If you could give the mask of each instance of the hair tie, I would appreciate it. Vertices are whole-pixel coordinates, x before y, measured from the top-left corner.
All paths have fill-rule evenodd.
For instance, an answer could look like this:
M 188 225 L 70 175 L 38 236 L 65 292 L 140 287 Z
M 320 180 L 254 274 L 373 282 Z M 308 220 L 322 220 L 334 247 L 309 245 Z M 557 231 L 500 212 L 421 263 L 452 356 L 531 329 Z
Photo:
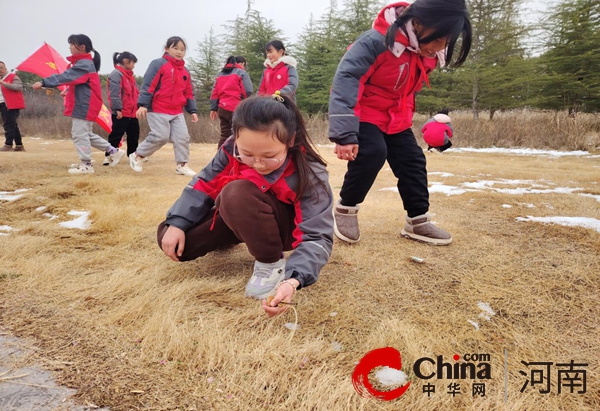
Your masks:
M 281 96 L 281 94 L 279 90 L 278 90 L 272 95 L 272 99 L 273 99 L 280 102 L 281 103 L 285 103 L 285 99 Z

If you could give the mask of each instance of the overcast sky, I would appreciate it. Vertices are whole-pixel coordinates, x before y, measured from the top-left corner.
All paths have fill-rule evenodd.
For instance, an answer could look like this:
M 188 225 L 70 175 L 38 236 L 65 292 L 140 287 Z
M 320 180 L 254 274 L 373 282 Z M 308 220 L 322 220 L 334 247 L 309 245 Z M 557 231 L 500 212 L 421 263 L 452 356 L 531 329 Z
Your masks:
M 0 60 L 6 63 L 7 68 L 12 69 L 46 41 L 64 57 L 70 55 L 67 41 L 68 35 L 82 33 L 89 36 L 102 57 L 101 73 L 109 73 L 112 69 L 112 54 L 117 51 L 130 51 L 139 58 L 135 70 L 135 75 L 143 75 L 150 61 L 161 56 L 167 38 L 174 35 L 182 36 L 188 43 L 188 57 L 194 57 L 197 42 L 202 40 L 212 26 L 216 33 L 223 33 L 226 22 L 244 14 L 247 6 L 246 0 L 183 0 L 163 1 L 145 0 L 1 0 L 0 17 Z M 277 28 L 281 29 L 288 40 L 295 41 L 309 20 L 311 13 L 318 19 L 329 7 L 329 0 L 254 0 L 253 8 L 261 12 L 263 16 L 274 21 Z M 529 0 L 527 4 L 534 9 L 543 9 L 544 0 Z M 343 0 L 338 0 L 339 5 L 343 5 Z

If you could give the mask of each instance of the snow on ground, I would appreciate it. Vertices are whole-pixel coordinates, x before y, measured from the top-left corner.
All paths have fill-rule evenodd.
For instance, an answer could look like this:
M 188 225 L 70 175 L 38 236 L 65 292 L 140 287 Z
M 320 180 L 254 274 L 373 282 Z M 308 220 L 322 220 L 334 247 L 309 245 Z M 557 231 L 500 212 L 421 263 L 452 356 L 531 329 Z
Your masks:
M 70 221 L 59 223 L 60 226 L 67 228 L 79 229 L 84 230 L 90 228 L 91 224 L 88 218 L 89 218 L 90 211 L 77 211 L 73 210 L 66 214 L 70 215 L 79 217 Z
M 10 202 L 15 201 L 24 196 L 23 192 L 24 193 L 30 190 L 31 189 L 19 189 L 12 192 L 4 191 L 0 191 L 0 201 L 6 201 Z
M 567 151 L 547 150 L 523 148 L 499 148 L 495 147 L 489 148 L 473 148 L 465 147 L 463 148 L 451 148 L 446 152 L 456 152 L 460 153 L 463 152 L 472 153 L 470 152 L 483 153 L 521 155 L 538 156 L 555 157 L 578 156 L 590 156 L 590 153 L 586 151 Z
M 401 386 L 406 384 L 408 380 L 407 375 L 403 371 L 385 366 L 378 370 L 375 374 L 375 378 L 384 386 Z
M 594 230 L 600 233 L 600 220 L 592 218 L 584 217 L 563 217 L 559 216 L 551 217 L 540 217 L 529 216 L 525 217 L 517 217 L 515 221 L 524 222 L 536 222 L 548 224 L 554 224 L 571 227 L 581 227 Z

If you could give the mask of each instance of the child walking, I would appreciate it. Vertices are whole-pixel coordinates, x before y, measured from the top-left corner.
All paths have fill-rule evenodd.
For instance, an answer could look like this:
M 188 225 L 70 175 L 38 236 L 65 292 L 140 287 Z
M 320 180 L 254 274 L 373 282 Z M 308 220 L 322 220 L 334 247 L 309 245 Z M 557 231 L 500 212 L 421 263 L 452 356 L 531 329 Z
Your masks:
M 210 100 L 211 120 L 215 121 L 218 117 L 220 120 L 220 127 L 221 135 L 218 144 L 218 149 L 222 146 L 226 139 L 231 136 L 232 128 L 232 120 L 233 112 L 240 102 L 251 95 L 253 91 L 253 86 L 250 78 L 245 70 L 246 66 L 246 59 L 242 56 L 229 56 L 225 65 L 221 71 L 216 77 Z
M 348 161 L 347 168 L 339 199 L 334 209 L 336 237 L 351 244 L 360 240 L 357 213 L 386 159 L 398 181 L 397 185 L 407 216 L 401 234 L 408 238 L 436 245 L 446 245 L 452 242 L 451 234 L 431 224 L 429 212 L 429 197 L 425 156 L 411 129 L 413 113 L 415 109 L 415 94 L 428 80 L 428 76 L 438 63 L 442 66 L 451 61 L 458 37 L 462 36 L 461 48 L 454 66 L 459 66 L 466 60 L 471 44 L 471 26 L 465 0 L 417 0 L 412 4 L 400 2 L 386 6 L 378 15 L 372 29 L 362 34 L 348 50 L 339 64 L 333 82 L 329 105 L 329 139 L 336 144 L 334 152 L 339 159 Z
M 241 102 L 233 115 L 233 137 L 228 139 L 209 164 L 188 185 L 167 214 L 166 220 L 159 225 L 157 233 L 158 244 L 166 255 L 175 261 L 189 261 L 203 256 L 212 251 L 244 242 L 255 259 L 254 271 L 246 286 L 245 296 L 263 299 L 274 294 L 274 299 L 269 305 L 264 299 L 261 306 L 270 317 L 286 310 L 277 306 L 281 301 L 290 302 L 296 290 L 315 283 L 321 269 L 329 259 L 333 239 L 332 196 L 324 160 L 314 150 L 300 113 L 289 97 L 277 94 L 273 97 L 254 96 Z M 293 250 L 286 263 L 283 251 Z
M 292 57 L 286 55 L 284 44 L 279 40 L 272 40 L 266 44 L 265 48 L 266 52 L 265 69 L 259 83 L 258 94 L 270 96 L 279 90 L 282 95 L 288 95 L 295 102 L 295 95 L 298 85 L 297 61 Z
M 184 57 L 187 49 L 186 44 L 181 37 L 174 36 L 167 40 L 162 57 L 151 62 L 144 76 L 143 85 L 138 101 L 138 109 L 136 115 L 138 119 L 147 118 L 150 132 L 144 141 L 140 144 L 135 152 L 129 155 L 130 165 L 134 171 L 139 172 L 143 170 L 143 159 L 150 156 L 171 140 L 173 144 L 176 165 L 175 173 L 180 175 L 193 176 L 197 174 L 188 166 L 190 150 L 190 138 L 183 113 L 184 106 L 191 117 L 193 123 L 198 121 L 196 104 L 189 71 L 185 67 Z
M 65 99 L 65 108 L 64 115 L 72 117 L 72 139 L 79 156 L 80 164 L 74 165 L 67 171 L 72 174 L 80 174 L 95 173 L 92 163 L 91 152 L 92 147 L 106 152 L 109 156 L 109 165 L 115 167 L 126 153 L 115 147 L 98 135 L 93 132 L 93 125 L 100 112 L 103 103 L 100 82 L 97 72 L 100 67 L 101 60 L 100 55 L 93 47 L 89 37 L 82 34 L 70 35 L 68 41 L 71 55 L 66 59 L 71 63 L 65 72 L 44 78 L 42 81 L 33 84 L 33 89 L 37 90 L 46 87 L 50 88 L 65 85 L 69 86 Z M 93 59 L 90 53 L 94 52 Z
M 21 110 L 25 108 L 22 82 L 16 73 L 9 73 L 4 62 L 0 61 L 0 113 L 2 118 L 3 126 L 5 133 L 5 141 L 4 145 L 0 147 L 0 152 L 13 151 L 25 151 L 22 141 L 20 130 L 17 123 L 17 119 Z M 15 145 L 13 149 L 13 142 Z
M 127 155 L 134 153 L 138 147 L 139 135 L 140 131 L 139 122 L 136 115 L 139 92 L 133 71 L 137 60 L 136 56 L 129 52 L 113 53 L 113 63 L 115 68 L 108 77 L 108 88 L 112 118 L 112 131 L 108 137 L 108 140 L 111 145 L 116 147 L 120 146 L 123 135 L 127 133 Z M 103 165 L 109 165 L 109 159 L 106 155 Z

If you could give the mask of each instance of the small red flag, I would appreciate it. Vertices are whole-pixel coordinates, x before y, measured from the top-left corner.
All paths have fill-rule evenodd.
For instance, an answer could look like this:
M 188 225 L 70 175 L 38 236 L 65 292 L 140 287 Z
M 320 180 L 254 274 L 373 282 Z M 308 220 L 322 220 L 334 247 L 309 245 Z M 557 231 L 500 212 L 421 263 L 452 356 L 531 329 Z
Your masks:
M 47 77 L 54 74 L 59 74 L 65 71 L 68 66 L 68 62 L 52 47 L 48 44 L 44 42 L 42 46 L 24 61 L 15 68 L 18 70 L 33 73 L 43 77 Z M 96 121 L 104 130 L 110 133 L 112 129 L 112 119 L 110 110 L 103 104 Z M 57 87 L 62 90 L 67 87 L 64 86 Z

